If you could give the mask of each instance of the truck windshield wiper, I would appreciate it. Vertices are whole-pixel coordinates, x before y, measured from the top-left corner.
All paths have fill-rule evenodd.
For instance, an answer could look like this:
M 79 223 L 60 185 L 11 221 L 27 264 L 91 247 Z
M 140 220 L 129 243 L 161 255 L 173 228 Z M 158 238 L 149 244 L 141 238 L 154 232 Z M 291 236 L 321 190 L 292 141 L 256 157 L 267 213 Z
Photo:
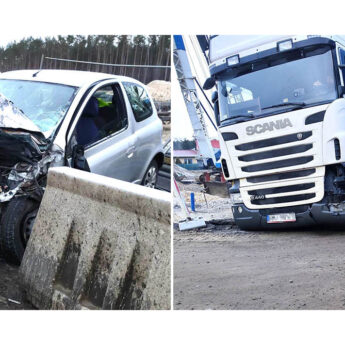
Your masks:
M 228 118 L 224 119 L 220 121 L 221 123 L 234 120 L 234 119 L 241 118 L 254 118 L 255 116 L 255 115 L 250 113 L 248 114 L 241 114 L 232 116 Z
M 262 110 L 266 110 L 267 109 L 280 107 L 287 106 L 293 106 L 297 108 L 301 108 L 307 105 L 306 104 L 305 102 L 287 102 L 283 103 L 277 104 L 262 108 Z

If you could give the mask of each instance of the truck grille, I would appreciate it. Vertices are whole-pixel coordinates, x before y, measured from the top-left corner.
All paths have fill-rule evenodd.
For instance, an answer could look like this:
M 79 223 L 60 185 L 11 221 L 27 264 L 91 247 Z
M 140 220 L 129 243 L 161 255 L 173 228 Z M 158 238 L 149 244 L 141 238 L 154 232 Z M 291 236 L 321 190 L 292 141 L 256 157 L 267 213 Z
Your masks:
M 274 138 L 267 139 L 256 141 L 235 146 L 236 150 L 243 151 L 253 150 L 255 149 L 285 144 L 293 142 L 298 142 L 307 138 L 311 136 L 313 131 L 309 131 L 307 132 L 298 133 L 286 135 Z
M 233 160 L 235 160 L 234 164 L 237 176 L 242 177 L 259 176 L 278 172 L 294 170 L 309 167 L 318 166 L 318 161 L 322 158 L 316 156 L 316 152 L 320 151 L 320 142 L 315 140 L 318 135 L 314 130 L 295 133 L 272 138 L 237 144 L 227 144 L 230 150 L 230 154 Z
M 301 205 L 315 202 L 321 200 L 324 194 L 324 167 L 317 168 L 300 170 L 301 171 L 294 171 L 241 179 L 240 182 L 240 189 L 243 201 L 248 208 L 255 209 L 259 209 L 277 207 L 285 207 L 291 205 Z

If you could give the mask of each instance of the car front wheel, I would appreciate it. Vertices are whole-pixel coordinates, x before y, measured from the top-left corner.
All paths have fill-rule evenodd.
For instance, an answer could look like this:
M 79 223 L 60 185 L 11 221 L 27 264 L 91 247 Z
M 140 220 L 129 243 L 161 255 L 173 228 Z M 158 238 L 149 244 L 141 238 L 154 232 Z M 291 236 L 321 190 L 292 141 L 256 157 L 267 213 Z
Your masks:
M 39 207 L 39 202 L 25 197 L 17 197 L 19 198 L 14 198 L 9 202 L 2 215 L 0 231 L 0 246 L 1 256 L 7 261 L 14 264 L 20 264 L 28 241 L 32 231 Z

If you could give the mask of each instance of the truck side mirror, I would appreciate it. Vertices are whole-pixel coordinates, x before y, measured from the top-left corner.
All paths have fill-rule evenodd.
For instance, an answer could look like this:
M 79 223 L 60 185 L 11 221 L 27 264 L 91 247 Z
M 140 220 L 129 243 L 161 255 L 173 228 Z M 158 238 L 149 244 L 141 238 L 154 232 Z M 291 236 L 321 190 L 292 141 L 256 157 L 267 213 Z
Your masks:
M 218 93 L 219 92 L 215 91 L 212 93 L 211 100 L 213 104 L 218 100 Z
M 71 164 L 72 168 L 90 172 L 90 169 L 87 161 L 84 155 L 84 147 L 81 145 L 76 145 L 73 147 L 72 154 L 72 160 Z
M 207 78 L 205 82 L 204 81 L 203 89 L 206 90 L 212 89 L 215 85 L 215 79 L 212 75 L 211 77 Z
M 214 103 L 214 112 L 216 123 L 218 127 L 220 126 L 220 122 L 219 109 L 219 105 L 218 96 L 217 94 L 217 98 Z

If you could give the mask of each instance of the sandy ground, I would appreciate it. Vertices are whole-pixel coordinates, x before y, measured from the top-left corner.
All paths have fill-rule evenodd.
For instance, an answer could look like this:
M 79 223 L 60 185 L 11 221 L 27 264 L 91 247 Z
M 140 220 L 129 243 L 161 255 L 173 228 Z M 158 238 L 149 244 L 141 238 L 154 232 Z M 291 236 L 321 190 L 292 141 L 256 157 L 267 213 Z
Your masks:
M 177 222 L 183 218 L 183 213 L 174 199 L 174 309 L 181 309 L 345 309 L 345 231 L 319 230 L 267 231 L 245 232 L 238 229 L 232 219 L 230 199 L 223 199 L 202 193 L 202 184 L 178 184 L 188 206 L 190 205 L 190 192 L 194 191 L 196 198 L 196 209 L 195 216 L 202 216 L 206 221 L 214 219 L 223 220 L 223 224 L 211 225 L 202 230 L 181 232 L 177 230 Z
M 328 230 L 292 231 L 243 232 L 232 226 L 220 226 L 206 231 L 174 232 L 174 309 L 341 309 L 345 309 L 345 257 L 344 253 L 345 239 L 345 232 Z
M 19 267 L 6 264 L 1 258 L 0 261 L 0 310 L 27 310 L 34 309 L 30 304 L 26 302 L 24 297 L 21 292 L 20 287 L 18 273 Z

